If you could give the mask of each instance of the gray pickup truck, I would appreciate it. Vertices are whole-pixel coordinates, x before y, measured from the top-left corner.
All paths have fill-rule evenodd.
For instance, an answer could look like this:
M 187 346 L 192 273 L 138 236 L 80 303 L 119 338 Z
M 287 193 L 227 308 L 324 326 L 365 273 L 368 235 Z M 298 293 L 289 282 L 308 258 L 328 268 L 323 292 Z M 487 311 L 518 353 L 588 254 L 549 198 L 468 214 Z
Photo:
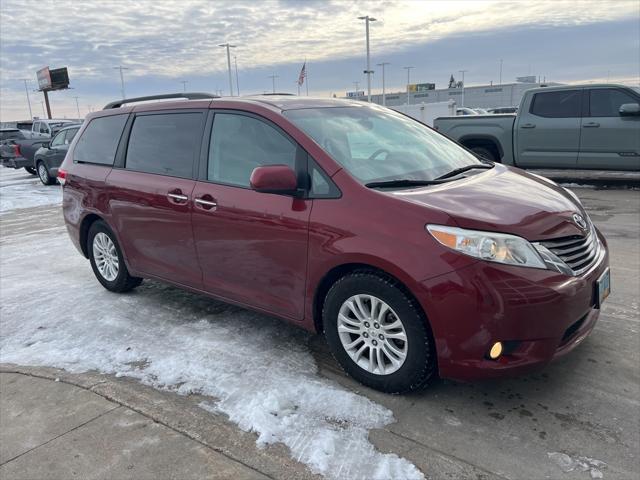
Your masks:
M 434 122 L 434 128 L 481 156 L 494 161 L 525 168 L 570 169 L 596 169 L 630 171 L 640 171 L 640 90 L 624 86 L 608 84 L 595 84 L 576 86 L 542 87 L 526 91 L 516 114 L 477 115 L 436 118 Z

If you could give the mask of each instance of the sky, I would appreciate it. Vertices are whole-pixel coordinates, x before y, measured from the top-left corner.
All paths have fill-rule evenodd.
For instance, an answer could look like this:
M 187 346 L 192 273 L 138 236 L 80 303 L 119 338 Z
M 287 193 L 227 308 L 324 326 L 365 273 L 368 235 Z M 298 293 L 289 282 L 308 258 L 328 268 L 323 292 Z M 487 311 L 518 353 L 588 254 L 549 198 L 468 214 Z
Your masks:
M 35 72 L 42 67 L 68 67 L 72 89 L 49 94 L 54 117 L 76 117 L 101 108 L 108 102 L 122 97 L 118 67 L 123 65 L 126 97 L 183 91 L 192 91 L 229 94 L 226 49 L 217 45 L 232 42 L 232 68 L 237 60 L 239 89 L 242 95 L 272 91 L 272 75 L 276 75 L 276 91 L 296 93 L 298 73 L 306 58 L 308 79 L 301 92 L 316 96 L 344 96 L 358 81 L 360 90 L 366 89 L 365 24 L 358 16 L 370 15 L 377 19 L 370 26 L 372 93 L 381 92 L 382 76 L 378 63 L 387 62 L 385 76 L 387 92 L 405 90 L 407 81 L 405 66 L 412 66 L 410 83 L 436 82 L 436 88 L 445 87 L 452 73 L 458 80 L 463 69 L 467 86 L 499 82 L 502 58 L 502 82 L 513 82 L 516 76 L 536 75 L 549 81 L 572 83 L 604 81 L 640 85 L 640 0 L 526 0 L 504 1 L 299 0 L 176 0 L 99 0 L 0 0 L 0 121 L 30 118 L 23 79 L 27 81 L 34 116 L 43 116 L 42 93 L 38 92 Z M 237 78 L 233 68 L 234 94 Z

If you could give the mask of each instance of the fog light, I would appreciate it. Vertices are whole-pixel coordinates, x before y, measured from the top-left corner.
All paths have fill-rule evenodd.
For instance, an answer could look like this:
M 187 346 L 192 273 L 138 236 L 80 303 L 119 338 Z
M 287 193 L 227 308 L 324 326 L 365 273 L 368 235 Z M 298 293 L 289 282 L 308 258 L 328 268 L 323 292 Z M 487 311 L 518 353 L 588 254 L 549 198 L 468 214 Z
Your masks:
M 498 358 L 502 353 L 503 347 L 501 342 L 496 342 L 491 348 L 489 352 L 489 357 L 494 360 Z

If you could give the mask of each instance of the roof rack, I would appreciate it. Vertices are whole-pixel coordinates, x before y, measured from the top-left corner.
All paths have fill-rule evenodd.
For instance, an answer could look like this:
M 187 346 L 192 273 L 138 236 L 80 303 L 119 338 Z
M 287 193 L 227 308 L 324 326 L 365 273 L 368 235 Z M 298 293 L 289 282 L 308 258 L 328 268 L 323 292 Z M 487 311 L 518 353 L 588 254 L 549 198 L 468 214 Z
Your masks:
M 156 95 L 124 99 L 112 102 L 106 105 L 103 110 L 118 108 L 125 104 L 145 101 L 167 99 L 185 99 L 189 100 L 200 99 L 209 99 L 220 98 L 220 96 L 204 93 L 187 93 L 183 92 L 181 93 L 176 93 Z
M 295 94 L 282 92 L 275 92 L 271 93 L 266 93 L 260 94 L 258 95 L 265 96 L 295 96 Z

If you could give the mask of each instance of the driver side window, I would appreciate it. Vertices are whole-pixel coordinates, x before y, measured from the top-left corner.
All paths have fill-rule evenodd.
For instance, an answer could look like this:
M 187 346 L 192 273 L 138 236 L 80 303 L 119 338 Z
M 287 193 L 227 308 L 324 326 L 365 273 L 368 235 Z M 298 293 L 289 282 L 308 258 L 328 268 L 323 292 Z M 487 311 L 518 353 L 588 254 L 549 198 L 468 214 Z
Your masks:
M 67 132 L 64 131 L 60 132 L 55 136 L 51 142 L 50 146 L 53 147 L 60 146 L 64 144 L 64 138 L 66 133 Z
M 295 170 L 297 146 L 278 130 L 267 123 L 251 116 L 227 113 L 215 113 L 212 135 L 210 143 L 207 178 L 209 181 L 246 187 L 250 187 L 250 177 L 255 167 L 270 165 L 286 165 Z

